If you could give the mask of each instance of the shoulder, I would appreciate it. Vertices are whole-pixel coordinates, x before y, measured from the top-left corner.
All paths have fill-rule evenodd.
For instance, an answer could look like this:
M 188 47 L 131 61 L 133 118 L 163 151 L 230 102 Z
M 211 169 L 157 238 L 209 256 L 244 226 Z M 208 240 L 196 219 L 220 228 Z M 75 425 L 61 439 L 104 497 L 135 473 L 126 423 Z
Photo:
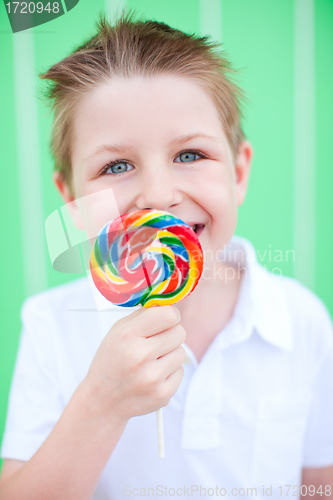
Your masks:
M 295 278 L 274 275 L 266 270 L 263 270 L 269 283 L 279 290 L 285 304 L 291 324 L 294 338 L 298 344 L 311 350 L 313 354 L 318 358 L 323 358 L 327 352 L 333 348 L 333 325 L 331 317 L 327 307 L 323 301 L 312 291 Z
M 84 277 L 63 285 L 57 286 L 30 297 L 25 301 L 21 309 L 21 319 L 25 336 L 34 337 L 55 338 L 57 343 L 61 342 L 66 345 L 71 342 L 83 345 L 83 339 L 93 337 L 100 340 L 105 336 L 115 322 L 132 312 L 136 308 L 126 308 L 115 306 L 110 307 L 110 303 L 103 297 L 103 309 L 98 308 L 100 304 L 96 302 L 96 297 L 92 282 L 88 278 Z M 78 342 L 78 334 L 82 342 Z M 95 332 L 93 336 L 90 332 Z
M 32 296 L 26 299 L 21 308 L 21 320 L 22 326 L 20 334 L 17 362 L 18 369 L 24 372 L 25 376 L 35 369 L 38 371 L 42 366 L 43 373 L 52 373 L 56 378 L 58 371 L 59 357 L 63 357 L 68 343 L 70 330 L 66 324 L 66 311 L 77 307 L 82 300 L 87 304 L 89 300 L 90 289 L 89 284 L 87 279 L 78 279 L 67 284 L 55 287 Z M 76 344 L 81 348 L 81 342 Z
M 283 293 L 289 308 L 291 314 L 295 317 L 306 319 L 306 321 L 310 321 L 313 326 L 321 324 L 321 325 L 329 330 L 332 330 L 332 320 L 326 305 L 316 294 L 296 279 L 290 277 L 283 276 L 274 278 Z
M 77 357 L 76 366 L 81 363 L 79 356 L 88 349 L 94 352 L 95 344 L 90 344 L 100 338 L 96 315 L 87 313 L 94 308 L 94 301 L 88 278 L 80 278 L 69 283 L 51 288 L 26 299 L 21 309 L 21 320 L 22 326 L 20 344 L 23 357 L 29 358 L 29 352 L 33 353 L 34 359 L 47 360 L 55 374 L 57 370 L 57 366 L 60 362 L 65 370 L 65 360 L 73 357 L 73 351 Z
M 63 285 L 60 285 L 49 289 L 27 298 L 23 304 L 21 311 L 23 318 L 31 313 L 41 315 L 53 313 L 54 314 L 68 310 L 74 310 L 94 307 L 94 301 L 88 279 L 84 277 Z

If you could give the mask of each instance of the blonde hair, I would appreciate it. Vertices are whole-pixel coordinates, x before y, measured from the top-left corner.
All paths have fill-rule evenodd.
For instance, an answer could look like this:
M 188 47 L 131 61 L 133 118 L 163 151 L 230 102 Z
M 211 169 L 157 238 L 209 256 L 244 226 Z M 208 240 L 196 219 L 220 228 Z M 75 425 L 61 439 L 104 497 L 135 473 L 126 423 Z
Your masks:
M 67 57 L 54 65 L 46 72 L 39 75 L 41 79 L 51 81 L 42 96 L 54 111 L 54 119 L 51 136 L 50 147 L 55 163 L 55 167 L 72 191 L 71 172 L 71 151 L 73 128 L 73 121 L 77 107 L 84 96 L 97 85 L 104 83 L 117 76 L 129 78 L 136 75 L 149 76 L 167 74 L 190 78 L 206 90 L 216 105 L 220 119 L 235 161 L 239 143 L 245 138 L 239 121 L 243 117 L 239 103 L 246 98 L 241 88 L 226 76 L 227 72 L 236 72 L 225 57 L 216 50 L 221 44 L 208 41 L 209 36 L 199 37 L 174 29 L 162 22 L 133 20 L 134 13 L 125 9 L 112 27 L 108 22 L 104 14 L 100 13 L 96 24 L 97 34 L 75 50 Z

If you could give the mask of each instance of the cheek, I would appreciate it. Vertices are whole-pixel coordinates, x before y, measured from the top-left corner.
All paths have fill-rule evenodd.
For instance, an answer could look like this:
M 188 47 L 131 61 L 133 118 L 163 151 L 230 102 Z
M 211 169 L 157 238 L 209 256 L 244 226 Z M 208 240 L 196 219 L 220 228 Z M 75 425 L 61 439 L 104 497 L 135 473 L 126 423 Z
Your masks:
M 222 170 L 219 174 L 212 177 L 202 190 L 202 196 L 204 196 L 207 204 L 210 208 L 210 211 L 214 217 L 220 218 L 229 214 L 232 214 L 237 206 L 234 183 L 231 175 Z
M 119 209 L 112 188 L 108 188 L 100 191 L 85 195 L 77 199 L 78 206 L 88 238 L 95 238 L 104 225 L 111 220 L 114 219 L 120 215 Z
M 232 180 L 229 176 L 221 176 L 208 186 L 204 191 L 206 211 L 210 213 L 211 219 L 211 242 L 216 250 L 223 248 L 223 245 L 229 242 L 235 231 L 237 223 L 237 216 L 238 214 L 234 188 Z

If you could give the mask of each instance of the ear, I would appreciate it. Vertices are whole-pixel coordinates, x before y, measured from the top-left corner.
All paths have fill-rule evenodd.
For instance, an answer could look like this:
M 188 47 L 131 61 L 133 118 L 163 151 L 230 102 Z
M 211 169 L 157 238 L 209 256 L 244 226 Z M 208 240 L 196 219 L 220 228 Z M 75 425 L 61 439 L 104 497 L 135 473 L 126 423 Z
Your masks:
M 59 171 L 55 171 L 53 175 L 53 180 L 60 194 L 63 199 L 74 222 L 77 228 L 83 230 L 85 229 L 81 214 L 78 207 L 78 204 L 75 197 L 72 193 L 67 183 L 63 178 Z
M 251 145 L 248 141 L 244 141 L 239 145 L 238 152 L 235 167 L 235 191 L 236 195 L 237 205 L 240 206 L 244 201 L 248 186 L 251 162 L 253 155 L 253 150 Z

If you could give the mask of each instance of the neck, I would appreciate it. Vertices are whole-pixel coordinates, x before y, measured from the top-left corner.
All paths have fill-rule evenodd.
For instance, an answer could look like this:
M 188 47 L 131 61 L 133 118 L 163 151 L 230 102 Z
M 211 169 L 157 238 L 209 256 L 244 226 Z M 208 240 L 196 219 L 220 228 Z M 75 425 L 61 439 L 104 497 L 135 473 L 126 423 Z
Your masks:
M 225 263 L 214 262 L 209 265 L 205 265 L 202 275 L 194 291 L 185 299 L 176 304 L 177 307 L 182 314 L 193 315 L 193 311 L 205 309 L 206 311 L 213 307 L 217 304 L 221 305 L 221 301 L 237 292 L 241 281 L 242 273 L 237 268 Z

